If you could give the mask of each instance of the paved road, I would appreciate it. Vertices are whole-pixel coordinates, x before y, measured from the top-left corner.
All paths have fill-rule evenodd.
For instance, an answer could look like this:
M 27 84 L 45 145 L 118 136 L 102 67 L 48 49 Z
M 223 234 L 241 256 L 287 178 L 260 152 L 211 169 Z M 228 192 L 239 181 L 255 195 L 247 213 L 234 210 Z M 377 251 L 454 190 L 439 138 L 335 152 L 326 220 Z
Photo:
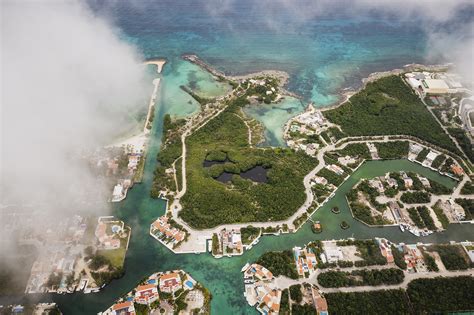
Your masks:
M 360 286 L 336 288 L 325 288 L 320 285 L 317 280 L 318 274 L 329 271 L 318 269 L 307 279 L 293 279 L 283 276 L 276 277 L 269 285 L 271 288 L 280 289 L 285 289 L 292 285 L 299 284 L 308 283 L 317 285 L 323 293 L 344 292 L 356 292 L 371 291 L 387 289 L 398 289 L 402 288 L 406 289 L 409 283 L 413 280 L 423 278 L 449 277 L 460 276 L 474 276 L 474 271 L 473 269 L 458 271 L 422 272 L 424 273 L 412 273 L 404 272 L 405 276 L 403 283 L 393 285 L 367 286 Z M 358 270 L 369 269 L 369 270 L 378 269 L 397 268 L 393 265 L 389 264 L 388 265 L 378 266 L 371 266 L 363 268 L 351 267 L 353 268 L 342 268 L 339 270 L 350 272 L 354 270 Z

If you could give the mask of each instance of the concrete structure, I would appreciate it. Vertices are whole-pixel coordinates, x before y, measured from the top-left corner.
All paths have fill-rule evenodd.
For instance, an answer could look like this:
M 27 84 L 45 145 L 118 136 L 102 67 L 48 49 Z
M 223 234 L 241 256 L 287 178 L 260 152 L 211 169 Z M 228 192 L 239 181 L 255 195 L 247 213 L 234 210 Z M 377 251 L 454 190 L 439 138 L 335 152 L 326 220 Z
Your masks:
M 421 81 L 422 84 L 421 87 L 425 95 L 426 94 L 445 94 L 449 92 L 449 87 L 444 80 L 438 79 L 426 79 Z

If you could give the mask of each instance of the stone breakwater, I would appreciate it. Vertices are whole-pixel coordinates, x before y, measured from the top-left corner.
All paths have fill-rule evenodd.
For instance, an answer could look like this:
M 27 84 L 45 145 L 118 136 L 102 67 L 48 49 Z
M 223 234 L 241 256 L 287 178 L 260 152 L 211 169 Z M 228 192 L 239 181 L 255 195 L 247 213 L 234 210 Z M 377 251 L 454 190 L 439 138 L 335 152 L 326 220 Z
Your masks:
M 301 99 L 301 96 L 289 91 L 284 88 L 289 80 L 289 75 L 287 72 L 278 70 L 265 70 L 253 73 L 242 75 L 235 76 L 227 75 L 223 72 L 216 69 L 201 59 L 196 55 L 183 55 L 182 58 L 199 66 L 213 75 L 219 79 L 223 79 L 235 81 L 242 81 L 251 78 L 259 76 L 270 76 L 278 78 L 280 82 L 280 89 L 282 94 L 296 98 Z

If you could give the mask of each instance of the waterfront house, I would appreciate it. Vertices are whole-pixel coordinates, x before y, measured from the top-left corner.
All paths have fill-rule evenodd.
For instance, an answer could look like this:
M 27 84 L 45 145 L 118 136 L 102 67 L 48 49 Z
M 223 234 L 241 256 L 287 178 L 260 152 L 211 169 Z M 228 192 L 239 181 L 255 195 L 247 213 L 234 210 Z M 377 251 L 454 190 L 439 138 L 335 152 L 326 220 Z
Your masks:
M 179 273 L 175 272 L 171 273 L 165 274 L 160 277 L 159 284 L 160 291 L 168 293 L 173 293 L 182 288 L 182 283 L 181 278 Z
M 148 305 L 159 299 L 159 296 L 158 291 L 156 286 L 152 284 L 148 284 L 144 285 L 141 285 L 136 288 L 136 292 L 135 294 L 134 301 L 139 304 L 143 304 Z
M 314 308 L 316 309 L 316 314 L 321 315 L 328 315 L 328 305 L 326 300 L 320 293 L 318 289 L 313 286 L 311 288 Z
M 127 301 L 122 303 L 117 303 L 112 306 L 112 310 L 111 314 L 114 315 L 134 315 L 136 314 L 135 310 L 134 305 L 131 301 Z M 107 313 L 106 311 L 105 315 Z
M 305 247 L 305 248 L 298 247 L 294 247 L 293 250 L 294 257 L 297 270 L 299 276 L 305 278 L 314 272 L 316 268 L 317 264 L 317 260 L 315 254 Z
M 342 249 L 338 246 L 337 246 L 335 242 L 324 242 L 324 251 L 321 255 L 321 259 L 324 263 L 328 262 L 329 263 L 335 263 L 340 260 L 343 260 L 343 254 Z

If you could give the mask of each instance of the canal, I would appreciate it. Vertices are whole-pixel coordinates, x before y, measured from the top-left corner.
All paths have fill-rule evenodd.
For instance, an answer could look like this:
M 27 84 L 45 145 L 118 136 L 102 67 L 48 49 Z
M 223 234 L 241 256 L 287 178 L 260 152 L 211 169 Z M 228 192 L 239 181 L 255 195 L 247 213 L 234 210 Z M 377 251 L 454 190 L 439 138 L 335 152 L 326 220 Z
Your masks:
M 345 201 L 345 194 L 362 178 L 368 178 L 394 171 L 412 171 L 450 187 L 456 185 L 452 180 L 428 169 L 407 160 L 373 161 L 364 164 L 339 188 L 331 199 L 313 215 L 313 219 L 321 221 L 324 231 L 320 234 L 313 234 L 308 222 L 297 233 L 278 236 L 266 236 L 251 250 L 238 257 L 215 259 L 209 254 L 194 254 L 176 255 L 148 235 L 150 223 L 165 212 L 165 201 L 151 199 L 149 195 L 156 158 L 161 143 L 162 121 L 165 113 L 178 113 L 179 109 L 167 102 L 175 83 L 172 78 L 168 78 L 166 68 L 160 88 L 159 95 L 160 106 L 156 106 L 155 123 L 152 130 L 143 183 L 135 186 L 130 191 L 126 200 L 114 207 L 114 214 L 132 227 L 132 234 L 125 262 L 125 274 L 123 278 L 113 281 L 97 294 L 52 295 L 47 297 L 57 302 L 64 314 L 93 314 L 106 309 L 119 297 L 134 288 L 139 281 L 153 272 L 174 269 L 184 269 L 210 290 L 213 296 L 211 309 L 214 314 L 256 314 L 255 310 L 248 306 L 243 295 L 243 283 L 240 271 L 246 262 L 251 262 L 267 251 L 289 249 L 296 245 L 302 245 L 315 239 L 336 239 L 349 237 L 362 238 L 384 237 L 396 242 L 446 242 L 450 240 L 474 240 L 474 225 L 468 224 L 450 226 L 446 231 L 423 238 L 417 238 L 407 232 L 403 233 L 396 227 L 370 228 L 353 219 Z M 349 229 L 343 230 L 338 226 L 343 219 L 351 225 Z M 329 210 L 336 205 L 341 209 L 341 214 L 334 214 Z

